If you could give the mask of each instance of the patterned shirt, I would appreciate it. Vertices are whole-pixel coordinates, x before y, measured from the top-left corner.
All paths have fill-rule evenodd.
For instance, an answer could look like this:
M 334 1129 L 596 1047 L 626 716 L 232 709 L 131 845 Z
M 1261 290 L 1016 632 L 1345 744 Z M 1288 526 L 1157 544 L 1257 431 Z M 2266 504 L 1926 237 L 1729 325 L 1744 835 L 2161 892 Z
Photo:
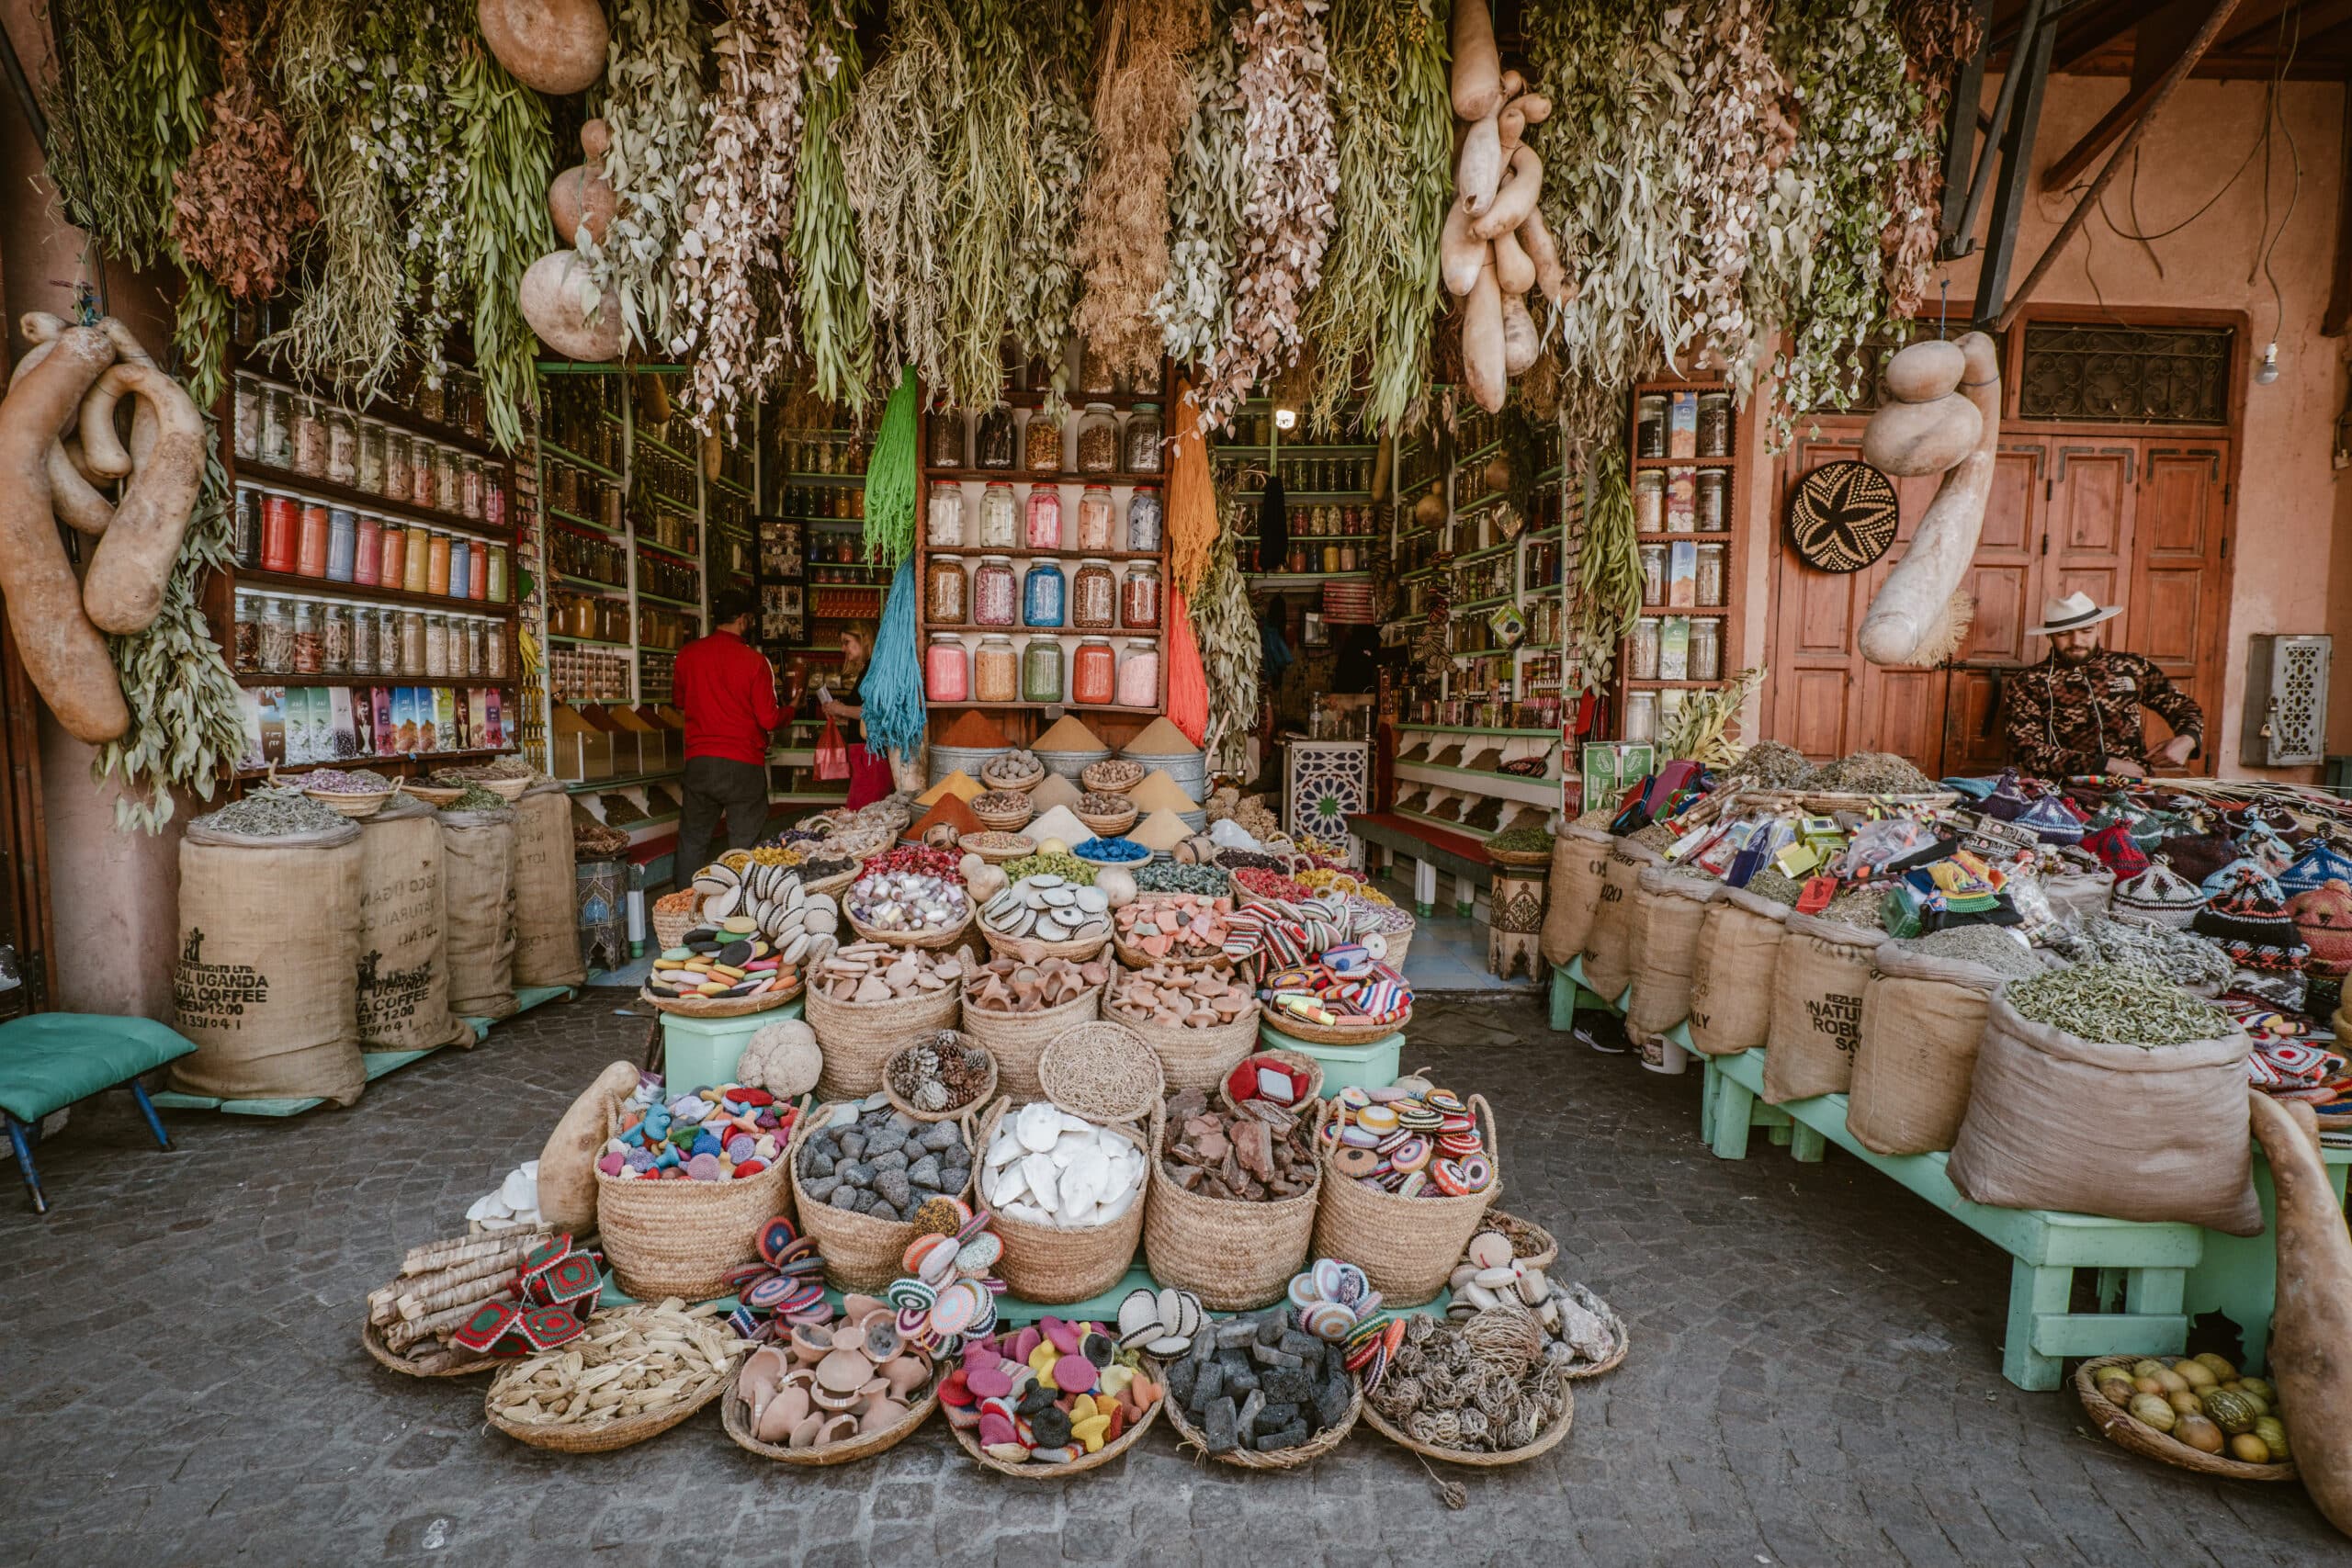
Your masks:
M 2101 648 L 2081 665 L 2068 665 L 2052 656 L 2014 675 L 2007 682 L 2007 731 L 2013 765 L 2026 774 L 2051 779 L 2103 772 L 2107 757 L 2122 757 L 2145 766 L 2148 761 L 2139 710 L 2144 705 L 2164 719 L 2175 734 L 2201 738 L 2203 722 L 2199 705 L 2145 656 Z

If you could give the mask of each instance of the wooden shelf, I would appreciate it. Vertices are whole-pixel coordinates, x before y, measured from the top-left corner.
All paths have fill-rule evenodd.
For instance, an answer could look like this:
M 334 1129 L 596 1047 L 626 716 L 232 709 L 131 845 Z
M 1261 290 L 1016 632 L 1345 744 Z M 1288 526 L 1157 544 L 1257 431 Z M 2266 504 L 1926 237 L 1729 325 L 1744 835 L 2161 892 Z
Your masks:
M 1632 459 L 1634 471 L 1681 468 L 1736 468 L 1739 460 L 1735 457 L 1639 457 Z
M 1105 488 L 1139 485 L 1165 485 L 1169 477 L 1163 472 L 1134 473 L 1080 473 L 1074 471 L 1038 473 L 1018 468 L 937 468 L 925 470 L 926 480 L 943 482 L 979 481 L 989 483 L 1093 486 Z
M 673 558 L 698 568 L 702 565 L 698 557 L 683 550 L 640 536 L 634 541 L 639 547 Z
M 543 639 L 550 644 L 629 649 L 635 645 L 628 641 L 582 637 L 567 634 L 548 633 Z M 626 701 L 622 698 L 605 698 L 597 701 Z
M 1659 617 L 1675 616 L 1713 618 L 1729 616 L 1732 613 L 1728 606 L 1675 606 L 1645 604 L 1640 614 L 1645 617 Z
M 511 618 L 515 608 L 512 601 L 497 602 L 408 592 L 402 589 L 343 582 L 293 574 L 236 569 L 232 574 L 237 586 L 370 604 L 413 606 L 437 612 L 476 615 L 492 618 Z
M 1560 738 L 1556 729 L 1541 728 L 1521 728 L 1482 727 L 1454 727 L 1399 722 L 1392 726 L 1400 732 L 1433 733 L 1532 739 L 1539 738 L 1557 741 Z
M 237 770 L 234 776 L 241 781 L 261 779 L 274 772 L 290 777 L 320 767 L 353 771 L 368 769 L 381 771 L 390 768 L 423 767 L 429 772 L 446 766 L 516 753 L 518 745 L 503 747 L 384 755 L 377 752 L 356 757 L 300 762 L 283 762 Z
M 617 584 L 561 573 L 553 573 L 550 581 L 561 585 L 595 593 L 600 595 L 628 597 L 628 590 L 625 584 Z M 645 594 L 640 592 L 640 596 L 652 597 Z
M 548 517 L 567 525 L 567 531 L 592 535 L 598 537 L 617 539 L 627 537 L 626 531 L 610 529 L 596 522 L 576 513 L 548 506 L 547 513 Z
M 1646 690 L 1711 690 L 1724 684 L 1724 680 L 1669 680 L 1635 678 L 1628 676 L 1623 678 L 1623 682 L 1628 688 Z
M 619 472 L 594 459 L 543 437 L 539 443 L 544 453 L 562 461 L 585 468 L 601 476 L 616 480 L 624 478 Z
M 1021 701 L 994 703 L 972 701 L 948 703 L 926 701 L 926 705 L 934 708 L 960 710 L 970 709 L 1007 711 L 1022 710 L 1041 712 L 1049 707 L 1060 707 L 1068 714 L 1077 716 L 1091 713 L 1103 713 L 1138 715 L 1157 715 L 1165 711 L 1161 705 L 1132 706 L 1114 704 L 1108 705 L 1079 704 L 1067 698 L 1059 704 L 1033 703 Z
M 309 674 L 277 674 L 239 671 L 234 676 L 240 685 L 255 688 L 271 687 L 317 686 L 367 688 L 384 686 L 449 686 L 469 689 L 514 689 L 518 683 L 515 679 L 464 676 L 402 676 L 345 672 Z
M 1395 764 L 1394 773 L 1397 778 L 1479 795 L 1547 807 L 1555 805 L 1559 798 L 1561 779 L 1548 775 L 1523 776 L 1484 770 L 1470 770 L 1439 765 L 1401 761 Z
M 513 528 L 499 529 L 460 513 L 452 514 L 321 479 L 313 479 L 249 460 L 237 459 L 234 469 L 236 482 L 243 487 L 285 491 L 323 503 L 339 503 L 357 512 L 394 517 L 495 543 L 511 544 L 514 536 Z
M 1706 543 L 1728 543 L 1735 536 L 1733 530 L 1704 532 L 1679 531 L 1657 531 L 1637 532 L 1636 540 L 1644 543 L 1688 541 Z
M 962 546 L 952 547 L 944 547 L 925 549 L 925 555 L 951 556 L 960 558 L 969 557 L 1005 557 L 1015 560 L 1050 558 L 1058 561 L 1082 562 L 1086 560 L 1160 562 L 1165 552 L 1053 550 L 1049 551 L 1018 547 L 993 547 Z

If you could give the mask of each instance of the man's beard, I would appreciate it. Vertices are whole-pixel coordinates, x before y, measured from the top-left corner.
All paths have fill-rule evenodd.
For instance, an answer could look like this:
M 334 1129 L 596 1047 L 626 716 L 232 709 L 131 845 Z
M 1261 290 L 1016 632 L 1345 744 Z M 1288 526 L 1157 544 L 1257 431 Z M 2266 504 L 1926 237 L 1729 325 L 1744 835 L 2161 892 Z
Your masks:
M 2078 666 L 2087 662 L 2098 651 L 2097 645 L 2078 648 L 2060 648 L 2054 650 L 2059 662 Z

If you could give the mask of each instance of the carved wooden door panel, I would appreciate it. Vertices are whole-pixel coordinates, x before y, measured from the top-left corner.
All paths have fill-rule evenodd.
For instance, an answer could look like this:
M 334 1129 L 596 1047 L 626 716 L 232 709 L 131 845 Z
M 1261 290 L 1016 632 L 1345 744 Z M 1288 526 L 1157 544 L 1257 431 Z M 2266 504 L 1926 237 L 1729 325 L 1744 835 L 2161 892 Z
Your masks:
M 2200 705 L 2208 723 L 2205 750 L 2179 772 L 2211 774 L 2222 739 L 2211 732 L 2219 721 L 2225 670 L 2222 634 L 2228 608 L 2221 591 L 2230 543 L 2226 442 L 2174 443 L 2153 440 L 2143 443 L 2136 547 L 2120 645 L 2148 656 Z M 2152 714 L 2143 714 L 2144 733 L 2151 750 L 2170 737 L 2170 728 Z

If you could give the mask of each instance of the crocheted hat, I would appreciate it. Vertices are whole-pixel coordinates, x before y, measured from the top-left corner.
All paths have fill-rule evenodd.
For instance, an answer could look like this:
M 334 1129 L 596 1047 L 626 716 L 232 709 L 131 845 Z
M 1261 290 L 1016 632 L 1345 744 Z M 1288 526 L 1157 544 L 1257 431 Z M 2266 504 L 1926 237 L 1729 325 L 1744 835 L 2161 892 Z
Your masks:
M 2239 838 L 2240 852 L 2247 858 L 2257 861 L 2273 878 L 2298 860 L 2298 849 L 2274 829 L 2265 824 L 2248 828 Z
M 2165 838 L 2151 853 L 2169 861 L 2176 871 L 2188 879 L 2199 884 L 2237 857 L 2233 841 L 2219 833 L 2183 833 Z
M 2308 975 L 2335 979 L 2352 976 L 2352 882 L 2333 878 L 2318 887 L 2295 894 L 2285 905 L 2300 937 L 2310 950 L 2303 967 Z
M 2003 773 L 1996 781 L 1994 789 L 1981 803 L 1980 808 L 1984 814 L 2002 820 L 2016 820 L 2033 804 L 2022 792 L 2018 776 L 2013 769 Z
M 2213 894 L 2193 918 L 2190 929 L 2217 942 L 2239 967 L 2279 973 L 2299 968 L 2310 952 L 2286 908 L 2276 882 L 2255 867 L 2239 870 L 2222 889 Z
M 2208 899 L 2222 893 L 2250 872 L 2275 886 L 2276 877 L 2267 866 L 2250 857 L 2241 856 L 2231 861 L 2201 879 L 2200 885 Z M 2283 903 L 2283 891 L 2279 896 Z
M 2277 875 L 2283 891 L 2291 896 L 2311 891 L 2330 881 L 2352 884 L 2352 856 L 2329 838 L 2314 838 L 2304 849 L 2293 863 Z
M 2200 887 L 2177 874 L 2165 861 L 2158 857 L 2138 874 L 2119 882 L 2110 897 L 2110 910 L 2116 917 L 2177 929 L 2187 929 L 2204 903 Z
M 2086 833 L 2082 840 L 2082 848 L 2093 854 L 2120 880 L 2133 877 L 2149 868 L 2149 857 L 2132 839 L 2126 825 L 2119 820 L 2095 832 Z
M 2045 843 L 2064 844 L 2079 843 L 2084 836 L 2084 820 L 2068 803 L 2059 796 L 2048 796 L 2033 803 L 2015 818 L 2017 826 L 2031 830 Z

